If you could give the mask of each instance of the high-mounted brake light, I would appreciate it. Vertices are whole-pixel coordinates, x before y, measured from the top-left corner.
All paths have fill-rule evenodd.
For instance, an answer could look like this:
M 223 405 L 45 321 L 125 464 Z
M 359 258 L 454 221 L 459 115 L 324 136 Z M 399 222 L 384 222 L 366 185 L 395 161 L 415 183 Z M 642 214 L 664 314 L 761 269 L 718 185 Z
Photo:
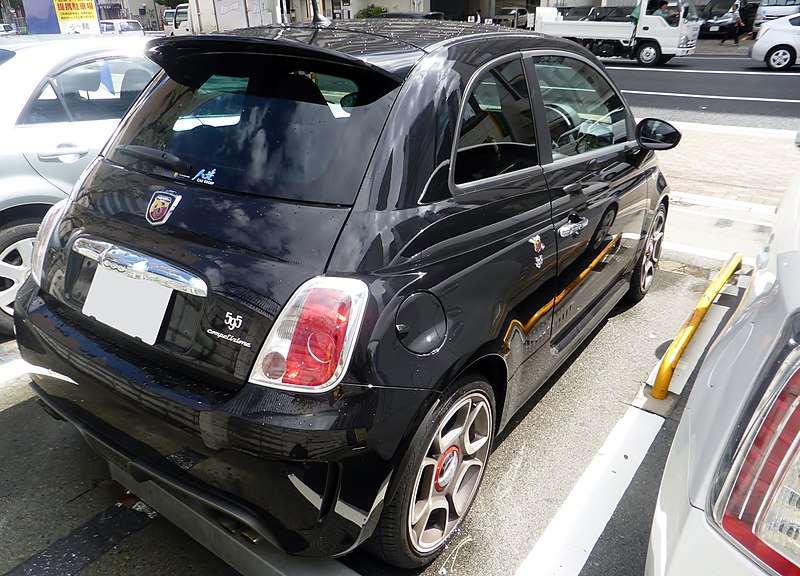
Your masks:
M 249 379 L 252 383 L 295 391 L 322 392 L 338 384 L 348 365 L 362 320 L 368 293 L 367 286 L 359 280 L 344 278 L 318 277 L 304 283 L 291 298 L 275 322 L 257 358 Z
M 783 576 L 800 574 L 800 445 L 800 367 L 796 365 L 789 371 L 775 377 L 786 383 L 772 395 L 774 399 L 767 405 L 760 407 L 752 423 L 744 443 L 745 452 L 740 455 L 725 484 L 731 488 L 719 520 L 723 530 L 754 556 Z

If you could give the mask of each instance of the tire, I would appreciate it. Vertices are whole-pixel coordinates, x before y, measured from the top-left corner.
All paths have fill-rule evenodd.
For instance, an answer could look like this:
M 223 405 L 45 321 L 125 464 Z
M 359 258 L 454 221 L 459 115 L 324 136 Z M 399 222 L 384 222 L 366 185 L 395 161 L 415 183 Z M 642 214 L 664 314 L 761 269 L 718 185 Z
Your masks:
M 17 293 L 30 268 L 33 245 L 40 225 L 39 220 L 28 219 L 13 222 L 0 231 L 0 334 L 8 336 L 13 335 L 13 304 Z
M 639 64 L 645 66 L 655 66 L 661 61 L 661 51 L 657 43 L 651 42 L 645 42 L 637 47 L 636 54 L 636 58 Z
M 663 244 L 666 219 L 666 209 L 664 204 L 659 204 L 655 214 L 643 248 L 637 259 L 637 263 L 632 275 L 629 290 L 625 296 L 629 301 L 636 302 L 642 300 L 650 288 L 657 269 Z
M 783 71 L 793 66 L 796 60 L 796 53 L 791 47 L 782 45 L 771 48 L 766 56 L 765 61 L 767 65 L 771 70 L 778 71 Z
M 408 449 L 412 452 L 392 500 L 384 509 L 375 531 L 367 544 L 367 550 L 385 562 L 404 569 L 420 568 L 433 561 L 443 550 L 471 506 L 484 474 L 494 436 L 495 416 L 496 412 L 493 392 L 486 379 L 477 374 L 468 374 L 458 379 L 445 390 L 441 399 L 424 420 L 425 432 L 420 437 L 424 439 Z

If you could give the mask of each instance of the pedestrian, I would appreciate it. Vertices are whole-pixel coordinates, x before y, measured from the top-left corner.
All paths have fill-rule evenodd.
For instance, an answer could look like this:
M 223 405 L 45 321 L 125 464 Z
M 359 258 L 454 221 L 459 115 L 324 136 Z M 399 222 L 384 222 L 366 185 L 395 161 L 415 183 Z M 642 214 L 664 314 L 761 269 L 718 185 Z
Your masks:
M 737 3 L 734 3 L 730 9 L 732 23 L 729 25 L 728 34 L 728 38 L 732 38 L 734 41 L 734 45 L 739 46 L 739 34 L 740 26 L 743 27 L 744 23 L 741 18 Z M 726 39 L 724 36 L 719 45 L 723 45 Z
M 477 9 L 475 17 L 475 22 L 478 23 L 482 23 L 483 21 L 482 12 L 481 14 L 481 9 Z

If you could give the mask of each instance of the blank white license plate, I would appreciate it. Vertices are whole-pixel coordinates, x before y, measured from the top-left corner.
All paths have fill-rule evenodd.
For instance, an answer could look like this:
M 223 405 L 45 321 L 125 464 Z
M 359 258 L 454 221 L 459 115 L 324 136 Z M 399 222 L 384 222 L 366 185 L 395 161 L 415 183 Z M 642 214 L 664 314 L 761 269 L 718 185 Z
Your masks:
M 719 31 L 719 26 L 711 26 L 709 29 L 710 32 L 714 32 Z
M 98 265 L 82 310 L 85 315 L 90 316 L 103 323 L 151 345 L 155 343 L 172 293 L 171 289 L 151 281 L 130 278 Z

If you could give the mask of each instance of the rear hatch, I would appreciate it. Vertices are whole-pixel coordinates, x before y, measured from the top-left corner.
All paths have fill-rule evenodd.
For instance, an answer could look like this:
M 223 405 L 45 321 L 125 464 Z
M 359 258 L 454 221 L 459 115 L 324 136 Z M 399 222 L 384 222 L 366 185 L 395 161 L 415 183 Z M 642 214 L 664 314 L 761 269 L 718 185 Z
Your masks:
M 246 381 L 258 351 L 282 307 L 301 283 L 325 271 L 326 263 L 348 215 L 396 93 L 398 82 L 366 66 L 305 53 L 276 53 L 263 43 L 251 50 L 247 42 L 221 38 L 168 42 L 150 52 L 165 71 L 140 99 L 74 197 L 61 226 L 61 238 L 68 234 L 63 257 L 50 265 L 48 293 L 67 305 L 60 307 L 70 322 L 125 355 L 133 355 L 210 388 L 236 390 Z

